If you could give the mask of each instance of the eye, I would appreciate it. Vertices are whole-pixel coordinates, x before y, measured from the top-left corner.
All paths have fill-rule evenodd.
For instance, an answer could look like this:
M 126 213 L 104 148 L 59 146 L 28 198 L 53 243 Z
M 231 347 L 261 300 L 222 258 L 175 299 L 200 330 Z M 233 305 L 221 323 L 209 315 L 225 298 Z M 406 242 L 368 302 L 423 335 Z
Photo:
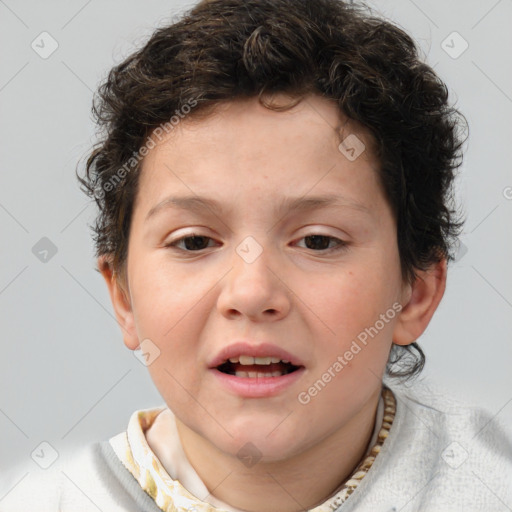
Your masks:
M 185 236 L 173 241 L 166 245 L 166 247 L 176 247 L 179 249 L 189 252 L 196 252 L 204 249 L 208 247 L 208 241 L 214 242 L 210 237 L 199 235 L 192 234 L 192 235 Z
M 339 250 L 346 248 L 348 244 L 342 240 L 331 236 L 323 235 L 309 235 L 299 239 L 305 241 L 304 247 L 316 252 L 325 251 L 327 252 Z M 207 248 L 215 246 L 215 242 L 212 238 L 205 236 L 192 234 L 180 238 L 169 243 L 164 247 L 172 247 L 187 252 L 198 252 Z
M 343 241 L 337 238 L 325 235 L 309 235 L 302 238 L 301 240 L 304 240 L 306 248 L 316 251 L 327 251 L 343 249 L 348 245 Z M 330 246 L 332 242 L 334 245 Z

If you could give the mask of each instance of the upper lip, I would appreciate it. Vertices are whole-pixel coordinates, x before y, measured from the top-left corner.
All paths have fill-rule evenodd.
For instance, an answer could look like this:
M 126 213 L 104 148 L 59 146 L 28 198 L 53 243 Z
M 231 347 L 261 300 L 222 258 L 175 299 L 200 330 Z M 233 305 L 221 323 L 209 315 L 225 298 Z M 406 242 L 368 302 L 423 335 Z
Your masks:
M 208 364 L 208 368 L 215 368 L 229 360 L 230 358 L 234 358 L 243 355 L 255 357 L 273 357 L 288 361 L 294 366 L 303 366 L 302 362 L 294 355 L 284 350 L 280 347 L 276 345 L 268 343 L 252 343 L 245 341 L 239 341 L 225 347 L 214 356 Z

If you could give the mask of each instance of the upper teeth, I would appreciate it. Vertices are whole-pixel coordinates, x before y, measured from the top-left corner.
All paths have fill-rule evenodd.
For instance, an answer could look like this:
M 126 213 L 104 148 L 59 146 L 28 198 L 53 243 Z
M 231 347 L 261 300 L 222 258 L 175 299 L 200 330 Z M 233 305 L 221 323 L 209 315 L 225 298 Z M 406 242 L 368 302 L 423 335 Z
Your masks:
M 269 365 L 272 363 L 279 363 L 280 361 L 284 363 L 290 363 L 286 360 L 281 360 L 276 357 L 255 357 L 243 355 L 237 357 L 229 358 L 230 363 L 238 363 L 242 365 L 252 365 L 256 364 L 263 365 Z

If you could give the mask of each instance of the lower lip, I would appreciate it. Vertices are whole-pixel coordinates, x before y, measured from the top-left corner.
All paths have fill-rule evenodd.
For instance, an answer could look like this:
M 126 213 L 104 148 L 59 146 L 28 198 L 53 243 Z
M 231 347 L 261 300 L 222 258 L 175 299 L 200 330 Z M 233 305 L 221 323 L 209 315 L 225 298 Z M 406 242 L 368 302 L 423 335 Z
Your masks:
M 277 377 L 264 377 L 260 378 L 238 377 L 224 373 L 215 368 L 211 370 L 215 376 L 228 391 L 245 398 L 263 398 L 277 395 L 294 384 L 301 377 L 306 368 L 301 367 L 293 372 Z

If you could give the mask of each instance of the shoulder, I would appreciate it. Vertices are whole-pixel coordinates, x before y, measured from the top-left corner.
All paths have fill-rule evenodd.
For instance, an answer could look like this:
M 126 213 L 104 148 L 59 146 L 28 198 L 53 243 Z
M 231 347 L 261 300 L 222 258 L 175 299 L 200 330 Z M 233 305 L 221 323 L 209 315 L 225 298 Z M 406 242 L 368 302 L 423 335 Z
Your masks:
M 480 406 L 475 405 L 454 396 L 445 390 L 441 390 L 429 383 L 419 382 L 407 387 L 400 384 L 388 385 L 392 390 L 397 400 L 397 408 L 401 407 L 405 416 L 420 414 L 425 421 L 432 423 L 431 427 L 441 432 L 445 431 L 452 432 L 455 436 L 463 426 L 466 437 L 471 433 L 476 434 L 486 428 L 495 432 L 506 429 L 501 423 L 498 415 Z M 510 431 L 504 435 L 510 436 L 512 431 Z
M 400 409 L 401 427 L 407 430 L 407 425 L 413 425 L 420 428 L 423 438 L 434 438 L 436 444 L 441 444 L 447 441 L 456 442 L 469 453 L 484 456 L 486 451 L 495 451 L 496 445 L 501 447 L 499 451 L 503 453 L 503 448 L 511 448 L 510 452 L 506 450 L 503 454 L 512 457 L 512 431 L 501 422 L 498 414 L 481 407 L 451 396 L 448 392 L 440 390 L 429 384 L 420 383 L 411 387 L 397 386 L 390 386 L 397 400 L 397 410 Z
M 40 467 L 34 463 L 19 464 L 11 468 L 1 477 L 0 492 L 3 497 L 0 503 L 0 512 L 14 512 L 30 510 L 36 510 L 42 512 L 54 512 L 62 510 L 62 492 L 71 482 L 69 475 L 72 464 L 81 464 L 83 474 L 90 474 L 92 463 L 92 455 L 95 449 L 95 443 L 77 450 L 61 452 L 55 460 L 46 467 Z
M 52 466 L 45 470 L 28 466 L 19 466 L 9 471 L 9 478 L 3 479 L 3 484 L 0 488 L 4 497 L 0 502 L 0 512 L 25 512 L 32 510 L 39 512 L 96 512 L 101 509 L 111 512 L 155 512 L 159 510 L 155 503 L 140 487 L 135 479 L 119 460 L 108 441 L 102 441 L 89 444 L 77 450 L 63 454 Z
M 28 510 L 35 510 L 43 512 L 53 512 L 58 511 L 59 493 L 59 484 L 57 481 L 59 475 L 55 468 L 55 464 L 50 468 L 43 470 L 34 465 L 23 464 L 19 464 L 3 471 L 0 475 L 0 512 L 24 512 Z
M 479 407 L 475 407 L 436 389 L 430 385 L 420 384 L 409 387 L 388 383 L 396 398 L 396 415 L 388 436 L 379 455 L 359 488 L 359 497 L 353 500 L 353 505 L 389 503 L 389 509 L 395 508 L 404 512 L 418 510 L 441 512 L 456 509 L 471 511 L 503 510 L 503 502 L 512 505 L 512 437 L 496 415 Z M 380 506 L 377 510 L 387 510 Z
M 424 432 L 420 439 L 425 445 L 416 444 L 416 448 L 412 452 L 429 462 L 429 481 L 424 491 L 420 493 L 426 501 L 434 504 L 441 510 L 455 503 L 465 505 L 465 510 L 501 510 L 504 502 L 512 506 L 512 434 L 501 421 L 498 414 L 452 397 L 448 394 L 427 386 L 420 386 L 415 389 L 397 392 L 404 407 L 410 407 L 407 415 L 409 422 Z

